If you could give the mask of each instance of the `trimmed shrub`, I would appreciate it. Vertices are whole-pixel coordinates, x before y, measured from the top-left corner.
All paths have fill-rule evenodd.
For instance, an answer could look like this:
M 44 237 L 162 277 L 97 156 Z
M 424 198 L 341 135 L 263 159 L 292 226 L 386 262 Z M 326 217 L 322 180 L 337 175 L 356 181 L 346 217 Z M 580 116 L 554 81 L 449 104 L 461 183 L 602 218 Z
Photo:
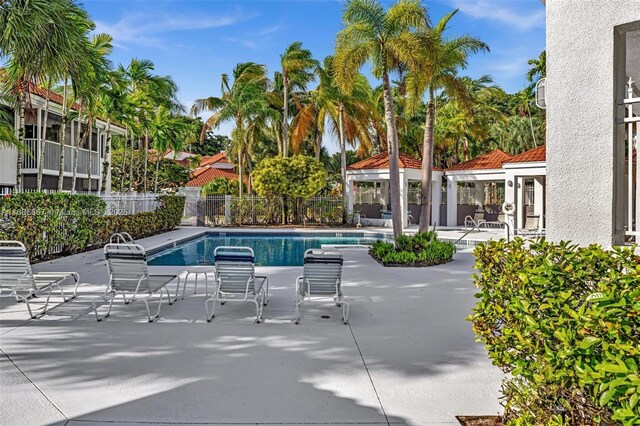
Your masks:
M 164 195 L 159 197 L 159 207 L 153 212 L 147 212 L 130 215 L 104 216 L 105 202 L 97 196 L 60 193 L 48 194 L 35 192 L 17 194 L 9 197 L 0 197 L 0 217 L 2 221 L 0 228 L 0 239 L 21 241 L 26 245 L 31 261 L 38 261 L 57 256 L 78 253 L 104 244 L 114 232 L 128 231 L 134 238 L 141 238 L 174 229 L 180 224 L 184 208 L 184 196 Z
M 640 263 L 632 248 L 617 248 L 609 252 L 598 246 L 578 247 L 565 242 L 555 244 L 542 240 L 528 244 L 519 238 L 508 243 L 503 240 L 480 245 L 475 249 L 477 274 L 473 277 L 480 290 L 476 296 L 479 300 L 470 319 L 478 339 L 486 344 L 493 363 L 509 374 L 502 385 L 505 402 L 505 421 L 511 425 L 583 425 L 619 423 L 629 425 L 640 423 L 640 377 L 638 367 L 640 363 Z
M 430 266 L 446 263 L 451 261 L 456 250 L 454 244 L 438 240 L 435 232 L 428 231 L 416 234 L 412 236 L 406 235 L 401 235 L 396 239 L 395 244 L 387 241 L 376 241 L 372 246 L 370 250 L 370 255 L 385 266 L 415 266 L 419 267 Z

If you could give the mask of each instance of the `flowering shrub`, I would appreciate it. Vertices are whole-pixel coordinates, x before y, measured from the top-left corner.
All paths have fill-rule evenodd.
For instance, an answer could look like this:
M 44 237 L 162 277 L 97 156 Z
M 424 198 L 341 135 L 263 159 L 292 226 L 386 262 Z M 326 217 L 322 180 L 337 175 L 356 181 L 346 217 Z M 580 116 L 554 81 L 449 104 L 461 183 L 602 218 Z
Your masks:
M 640 266 L 632 248 L 617 248 L 609 252 L 598 246 L 578 247 L 565 242 L 555 244 L 542 240 L 529 244 L 520 239 L 510 242 L 494 241 L 478 246 L 475 251 L 478 274 L 473 277 L 480 290 L 477 296 L 479 300 L 470 319 L 478 339 L 486 344 L 493 363 L 509 373 L 503 384 L 505 403 L 505 422 L 513 425 L 610 424 L 616 421 L 627 426 L 640 423 L 640 283 Z

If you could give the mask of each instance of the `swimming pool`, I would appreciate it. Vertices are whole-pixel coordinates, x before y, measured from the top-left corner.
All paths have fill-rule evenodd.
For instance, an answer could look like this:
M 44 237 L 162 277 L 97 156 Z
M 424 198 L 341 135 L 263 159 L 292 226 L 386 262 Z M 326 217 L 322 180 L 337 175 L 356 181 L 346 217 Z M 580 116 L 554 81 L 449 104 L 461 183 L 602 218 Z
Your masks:
M 213 265 L 213 254 L 216 247 L 221 246 L 247 246 L 253 248 L 256 258 L 256 266 L 301 266 L 303 262 L 303 255 L 306 250 L 312 248 L 319 248 L 323 245 L 368 245 L 385 237 L 383 234 L 373 234 L 353 232 L 343 233 L 223 233 L 209 234 L 164 250 L 150 256 L 148 264 L 153 265 L 191 266 L 198 265 Z

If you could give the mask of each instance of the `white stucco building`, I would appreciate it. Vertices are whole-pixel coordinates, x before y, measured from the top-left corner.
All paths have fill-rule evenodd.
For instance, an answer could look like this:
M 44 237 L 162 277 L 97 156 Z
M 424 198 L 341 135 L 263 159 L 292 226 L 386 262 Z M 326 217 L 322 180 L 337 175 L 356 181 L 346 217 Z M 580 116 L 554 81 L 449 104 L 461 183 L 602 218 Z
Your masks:
M 44 138 L 43 189 L 57 189 L 59 172 L 62 105 L 63 98 L 58 94 L 39 87 L 31 86 L 28 106 L 25 116 L 25 148 L 31 155 L 23 153 L 22 160 L 23 189 L 35 189 L 40 158 L 39 151 L 40 143 Z M 93 191 L 100 191 L 103 177 L 103 164 L 106 154 L 107 137 L 106 133 L 107 123 L 100 119 L 96 119 L 90 137 L 85 137 L 78 149 L 78 156 L 76 190 L 88 190 L 90 183 Z M 73 169 L 73 148 L 80 139 L 80 135 L 87 131 L 87 121 L 76 118 L 68 123 L 64 146 L 64 190 L 71 190 Z M 16 185 L 17 157 L 17 148 L 0 148 L 0 193 L 12 189 Z M 125 135 L 125 129 L 112 123 L 110 129 L 111 135 Z M 49 96 L 49 110 L 46 129 L 44 129 L 44 109 L 46 96 Z M 17 122 L 16 112 L 5 106 L 13 119 L 13 123 Z M 71 111 L 77 110 L 77 105 L 73 105 Z
M 638 163 L 630 159 L 637 158 L 638 140 L 638 123 L 640 119 L 640 1 L 631 0 L 584 1 L 546 0 L 547 77 L 546 82 L 547 125 L 547 193 L 546 212 L 548 237 L 553 240 L 569 240 L 581 244 L 598 243 L 606 246 L 619 245 L 637 239 L 640 222 L 640 212 L 637 182 Z

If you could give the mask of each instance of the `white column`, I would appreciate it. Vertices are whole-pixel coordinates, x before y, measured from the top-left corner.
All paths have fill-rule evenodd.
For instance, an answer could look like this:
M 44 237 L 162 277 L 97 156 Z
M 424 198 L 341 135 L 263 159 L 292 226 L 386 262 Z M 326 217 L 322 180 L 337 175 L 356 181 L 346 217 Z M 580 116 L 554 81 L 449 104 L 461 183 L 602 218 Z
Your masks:
M 447 180 L 447 226 L 453 227 L 457 226 L 457 185 L 457 178 L 448 175 Z
M 354 199 L 354 192 L 353 185 L 354 181 L 352 176 L 347 175 L 346 183 L 347 187 L 347 212 L 350 217 L 352 217 L 354 213 L 354 207 L 353 203 Z
M 544 177 L 534 177 L 534 215 L 537 215 L 539 218 L 539 228 L 545 228 L 544 221 Z
M 507 171 L 505 175 L 505 203 L 509 203 L 515 205 L 517 186 L 517 181 L 515 175 L 511 172 Z M 515 226 L 515 217 L 512 215 L 505 215 L 505 220 L 507 224 L 505 227 L 505 238 L 512 234 Z
M 515 182 L 516 186 L 516 212 L 515 210 L 516 218 L 516 229 L 520 229 L 524 228 L 524 221 L 525 215 L 524 211 L 525 207 L 524 205 L 525 183 L 525 179 L 522 177 L 517 177 Z
M 405 171 L 400 171 L 400 204 L 401 208 L 400 215 L 403 229 L 408 226 L 408 180 L 404 172 Z
M 440 225 L 440 208 L 442 199 L 441 188 L 441 176 L 435 176 L 432 181 L 432 188 L 431 201 L 432 205 L 431 212 L 431 221 L 430 225 Z

